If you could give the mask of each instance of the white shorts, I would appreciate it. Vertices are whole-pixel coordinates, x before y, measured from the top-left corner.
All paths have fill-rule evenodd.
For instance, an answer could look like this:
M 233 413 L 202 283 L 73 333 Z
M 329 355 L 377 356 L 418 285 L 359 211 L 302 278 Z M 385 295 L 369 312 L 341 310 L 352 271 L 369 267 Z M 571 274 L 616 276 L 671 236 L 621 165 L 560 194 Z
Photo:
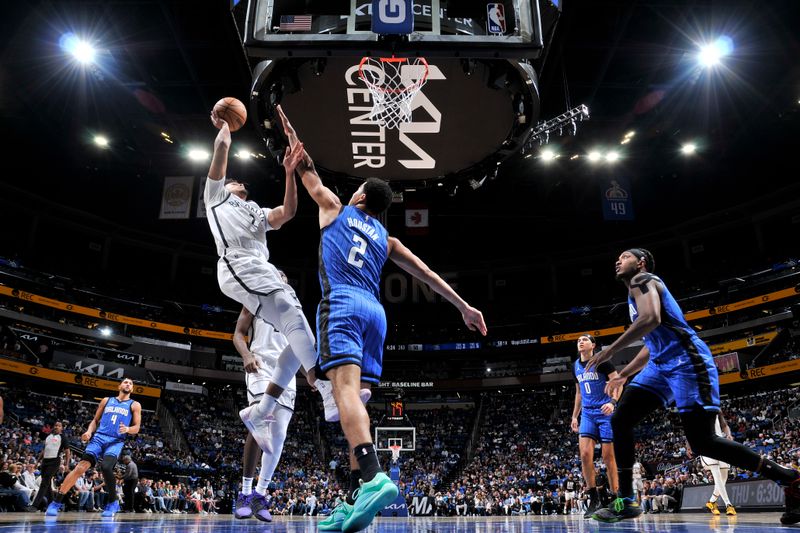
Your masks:
M 571 491 L 565 493 L 565 497 L 567 501 L 573 500 L 575 497 L 575 492 Z
M 267 387 L 272 377 L 273 368 L 267 364 L 263 358 L 259 358 L 262 366 L 259 368 L 257 373 L 245 373 L 245 379 L 247 394 L 248 405 L 252 405 L 260 401 L 261 397 L 265 394 Z M 277 403 L 293 411 L 295 407 L 296 391 L 296 379 L 293 377 L 291 382 L 278 399 Z
M 714 466 L 719 466 L 720 469 L 726 469 L 731 467 L 728 463 L 711 458 L 702 456 L 700 458 L 702 464 L 707 467 Z
M 294 294 L 289 287 L 282 280 L 276 267 L 269 262 L 265 256 L 257 251 L 241 248 L 231 248 L 219 259 L 217 276 L 220 289 L 225 295 L 243 305 L 254 315 L 258 314 L 259 308 L 262 304 L 262 299 L 282 289 L 287 289 Z
M 643 484 L 643 480 L 640 478 L 634 478 L 633 481 L 633 487 L 635 491 L 641 493 L 644 489 Z

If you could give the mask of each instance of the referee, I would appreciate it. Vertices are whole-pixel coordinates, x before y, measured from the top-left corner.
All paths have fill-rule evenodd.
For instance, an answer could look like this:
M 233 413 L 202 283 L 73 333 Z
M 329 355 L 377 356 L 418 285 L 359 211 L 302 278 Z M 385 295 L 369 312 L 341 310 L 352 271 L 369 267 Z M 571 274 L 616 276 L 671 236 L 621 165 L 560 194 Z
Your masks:
M 56 421 L 51 432 L 47 437 L 43 448 L 39 455 L 41 476 L 40 488 L 31 506 L 34 509 L 42 509 L 42 500 L 45 500 L 45 504 L 50 501 L 53 477 L 58 473 L 61 462 L 61 454 L 64 454 L 66 467 L 69 468 L 71 453 L 66 441 L 62 434 L 63 426 L 60 421 Z

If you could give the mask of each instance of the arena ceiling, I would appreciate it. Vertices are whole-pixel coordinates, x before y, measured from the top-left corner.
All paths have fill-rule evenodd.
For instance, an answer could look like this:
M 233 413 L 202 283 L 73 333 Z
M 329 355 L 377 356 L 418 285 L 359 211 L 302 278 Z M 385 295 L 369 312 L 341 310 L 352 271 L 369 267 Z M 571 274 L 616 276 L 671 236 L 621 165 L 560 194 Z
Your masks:
M 768 210 L 785 209 L 787 223 L 799 214 L 796 148 L 800 131 L 800 46 L 800 5 L 795 1 L 696 0 L 588 1 L 567 1 L 540 81 L 543 120 L 583 103 L 591 109 L 591 120 L 580 124 L 576 136 L 551 137 L 550 147 L 561 156 L 547 165 L 538 146 L 527 159 L 520 153 L 501 166 L 496 179 L 487 179 L 476 191 L 462 183 L 457 192 L 448 187 L 405 193 L 406 204 L 430 209 L 430 231 L 426 237 L 407 237 L 432 264 L 464 266 L 493 261 L 511 262 L 528 257 L 578 257 L 588 253 L 613 258 L 621 245 L 684 237 L 725 220 L 749 220 Z M 215 133 L 207 120 L 210 108 L 220 96 L 246 97 L 251 76 L 225 2 L 105 1 L 37 1 L 5 3 L 0 42 L 0 114 L 5 138 L 2 195 L 20 194 L 35 209 L 92 214 L 96 224 L 114 223 L 115 232 L 135 231 L 196 245 L 213 255 L 205 220 L 159 221 L 158 215 L 164 176 L 203 175 L 207 164 L 191 162 L 185 155 L 192 146 L 209 149 Z M 232 172 L 255 181 L 254 198 L 268 205 L 280 199 L 282 170 L 269 158 L 232 160 Z M 313 264 L 315 256 L 300 260 L 280 250 L 287 243 L 316 240 L 314 207 L 303 194 L 298 220 L 282 230 L 274 250 L 282 260 Z M 628 183 L 635 215 L 634 221 L 603 221 L 602 196 L 612 178 Z M 98 49 L 97 67 L 79 67 L 60 49 L 59 40 L 69 31 L 89 36 Z M 697 66 L 698 45 L 728 35 L 734 48 L 718 68 L 707 70 Z M 251 124 L 234 137 L 238 145 L 269 156 Z M 389 231 L 405 236 L 403 206 L 398 205 L 390 212 Z M 590 163 L 588 153 L 613 149 L 621 154 L 617 163 Z M 686 143 L 695 142 L 698 152 L 687 158 L 679 149 Z M 110 139 L 104 150 L 91 142 L 98 132 Z M 475 113 L 475 128 L 487 118 Z M 636 134 L 621 145 L 630 130 Z

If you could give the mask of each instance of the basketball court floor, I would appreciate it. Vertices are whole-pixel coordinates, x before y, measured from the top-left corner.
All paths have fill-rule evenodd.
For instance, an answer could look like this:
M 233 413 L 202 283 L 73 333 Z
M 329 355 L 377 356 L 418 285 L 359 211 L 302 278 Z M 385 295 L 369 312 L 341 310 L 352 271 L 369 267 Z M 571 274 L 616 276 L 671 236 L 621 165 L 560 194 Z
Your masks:
M 732 518 L 696 513 L 645 515 L 634 521 L 627 521 L 615 524 L 604 524 L 575 515 L 565 516 L 493 517 L 409 518 L 377 518 L 367 531 L 373 533 L 488 533 L 559 532 L 577 533 L 601 531 L 676 532 L 689 533 L 713 531 L 720 532 L 758 532 L 787 531 L 799 528 L 781 526 L 779 522 L 780 513 L 744 513 Z M 66 513 L 53 520 L 47 519 L 40 513 L 1 513 L 0 518 L 0 533 L 136 533 L 221 533 L 249 531 L 261 533 L 296 533 L 316 531 L 317 518 L 280 517 L 270 524 L 253 520 L 236 520 L 230 515 L 201 516 L 193 515 L 119 515 L 113 519 L 103 519 L 94 514 Z

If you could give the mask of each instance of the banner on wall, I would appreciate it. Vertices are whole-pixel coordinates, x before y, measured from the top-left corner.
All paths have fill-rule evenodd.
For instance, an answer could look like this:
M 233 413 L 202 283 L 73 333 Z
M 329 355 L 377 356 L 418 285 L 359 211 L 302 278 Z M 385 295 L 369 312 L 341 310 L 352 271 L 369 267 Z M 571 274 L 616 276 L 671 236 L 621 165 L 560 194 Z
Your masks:
M 159 219 L 188 219 L 190 214 L 193 188 L 195 178 L 191 176 L 185 176 L 181 177 L 165 177 Z

